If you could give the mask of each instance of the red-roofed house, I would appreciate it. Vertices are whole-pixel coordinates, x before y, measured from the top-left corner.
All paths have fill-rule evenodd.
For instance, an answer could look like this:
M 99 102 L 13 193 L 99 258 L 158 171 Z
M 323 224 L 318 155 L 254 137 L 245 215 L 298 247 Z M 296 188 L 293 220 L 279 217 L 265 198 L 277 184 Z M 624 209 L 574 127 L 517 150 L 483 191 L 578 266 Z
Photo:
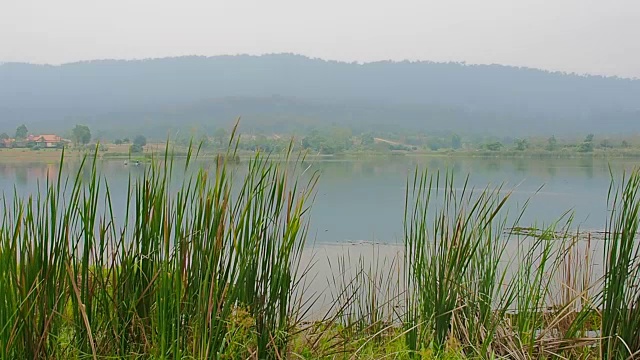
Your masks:
M 56 147 L 68 141 L 59 137 L 61 136 L 50 134 L 43 134 L 41 135 L 29 135 L 27 139 L 28 141 L 33 142 L 42 146 L 43 147 L 51 148 Z

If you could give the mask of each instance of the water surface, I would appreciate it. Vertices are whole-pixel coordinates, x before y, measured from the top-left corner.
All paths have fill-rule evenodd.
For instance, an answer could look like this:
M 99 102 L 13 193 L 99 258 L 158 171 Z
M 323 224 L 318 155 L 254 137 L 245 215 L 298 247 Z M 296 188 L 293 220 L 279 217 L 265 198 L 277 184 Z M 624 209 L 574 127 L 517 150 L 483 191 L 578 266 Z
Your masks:
M 407 178 L 411 178 L 416 167 L 434 172 L 451 170 L 457 179 L 456 183 L 460 187 L 469 174 L 469 186 L 479 189 L 502 184 L 505 193 L 512 191 L 512 198 L 507 209 L 514 215 L 529 199 L 529 205 L 520 224 L 524 226 L 550 224 L 568 211 L 573 211 L 575 217 L 574 226 L 584 229 L 603 229 L 607 218 L 607 193 L 610 181 L 610 168 L 616 178 L 622 177 L 623 171 L 632 169 L 637 163 L 632 159 L 584 159 L 473 158 L 415 157 L 391 156 L 360 159 L 312 160 L 307 163 L 308 171 L 317 171 L 320 175 L 315 202 L 313 206 L 310 230 L 311 240 L 324 243 L 343 242 L 371 242 L 394 243 L 400 241 L 402 236 L 404 203 Z M 33 162 L 0 164 L 0 190 L 11 197 L 14 191 L 23 196 L 34 192 L 47 178 L 54 179 L 57 173 L 58 165 Z M 130 176 L 139 176 L 144 170 L 144 166 L 125 165 L 122 160 L 108 160 L 99 164 L 108 180 L 116 212 L 124 206 Z M 208 161 L 200 161 L 196 165 L 212 169 L 214 164 Z

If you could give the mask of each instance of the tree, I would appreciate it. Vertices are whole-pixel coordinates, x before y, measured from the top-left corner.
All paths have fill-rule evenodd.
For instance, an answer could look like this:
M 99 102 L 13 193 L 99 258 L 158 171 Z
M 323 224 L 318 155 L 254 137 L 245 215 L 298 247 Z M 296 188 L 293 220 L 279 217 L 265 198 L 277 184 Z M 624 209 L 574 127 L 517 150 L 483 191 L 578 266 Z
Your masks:
M 368 147 L 374 145 L 375 143 L 374 137 L 369 133 L 364 133 L 366 134 L 362 134 L 361 139 L 361 145 Z
M 336 152 L 341 152 L 347 150 L 351 148 L 352 143 L 351 139 L 352 133 L 351 129 L 344 127 L 334 127 L 330 131 L 329 137 Z
M 527 139 L 517 139 L 516 142 L 516 150 L 521 151 L 523 151 L 527 149 L 528 147 L 528 143 Z
M 578 151 L 581 152 L 592 152 L 593 150 L 593 144 L 590 142 L 584 142 L 578 147 Z
M 23 124 L 16 129 L 15 139 L 22 139 L 20 140 L 27 138 L 28 132 L 28 131 L 27 127 Z
M 436 137 L 431 139 L 428 142 L 428 146 L 430 150 L 435 151 L 439 150 L 439 149 L 447 147 L 446 140 L 447 139 L 442 139 L 440 138 Z
M 551 151 L 555 151 L 557 148 L 557 141 L 555 137 L 556 136 L 550 136 L 552 137 L 548 138 L 547 143 L 546 150 Z
M 228 141 L 228 135 L 227 131 L 223 128 L 219 128 L 214 132 L 213 137 L 215 141 L 218 146 L 223 147 L 227 145 Z
M 319 152 L 323 154 L 333 154 L 341 152 L 351 147 L 351 141 L 350 139 L 351 133 L 350 129 L 334 127 L 330 129 L 322 131 L 312 130 L 302 141 L 303 148 Z
M 320 147 L 320 143 L 325 139 L 321 139 L 320 136 L 319 132 L 316 130 L 312 130 L 309 134 L 302 139 L 302 145 L 304 149 L 318 150 Z
M 141 153 L 144 151 L 144 147 L 147 143 L 147 140 L 145 136 L 141 135 L 138 135 L 134 138 L 133 143 L 130 147 L 130 152 L 133 153 Z
M 451 140 L 451 147 L 454 149 L 460 149 L 462 146 L 462 142 L 461 137 L 457 134 L 453 134 Z
M 142 153 L 144 149 L 143 148 L 141 145 L 135 143 L 130 146 L 130 152 L 133 153 Z
M 601 147 L 606 149 L 608 148 L 612 148 L 614 147 L 612 142 L 608 139 L 603 139 L 600 144 Z
M 123 144 L 123 140 L 119 139 L 115 139 L 117 140 L 114 140 L 114 144 L 116 145 L 120 145 Z
M 1 133 L 3 134 L 0 134 L 0 141 L 1 139 L 0 147 L 10 147 L 14 144 L 10 144 L 12 143 L 7 140 L 10 139 L 9 135 L 5 133 Z
M 77 145 L 81 145 L 79 144 L 85 145 L 89 143 L 91 139 L 91 134 L 90 130 L 86 125 L 82 125 L 78 124 L 72 130 L 72 135 L 74 142 Z
M 504 145 L 500 142 L 494 142 L 486 144 L 486 148 L 491 151 L 500 151 L 503 146 Z
M 578 149 L 579 152 L 592 152 L 593 150 L 593 143 L 594 135 L 592 134 L 588 134 L 582 144 L 581 143 Z
M 145 136 L 141 135 L 139 135 L 134 138 L 133 143 L 135 145 L 139 145 L 137 146 L 143 147 L 147 144 L 147 140 Z

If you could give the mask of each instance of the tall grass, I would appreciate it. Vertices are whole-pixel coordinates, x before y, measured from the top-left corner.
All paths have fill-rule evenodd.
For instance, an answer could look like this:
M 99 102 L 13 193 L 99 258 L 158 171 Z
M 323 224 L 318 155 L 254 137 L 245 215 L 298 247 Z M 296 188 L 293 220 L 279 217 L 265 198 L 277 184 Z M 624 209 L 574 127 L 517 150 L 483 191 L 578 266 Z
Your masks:
M 511 195 L 500 186 L 478 190 L 469 188 L 467 177 L 458 185 L 451 173 L 433 173 L 416 171 L 412 181 L 408 182 L 405 213 L 405 281 L 406 291 L 403 323 L 405 342 L 412 358 L 429 353 L 439 357 L 448 349 L 456 349 L 461 356 L 485 358 L 500 356 L 525 359 L 552 356 L 572 355 L 577 344 L 583 347 L 593 345 L 595 340 L 586 341 L 575 336 L 584 334 L 597 297 L 588 278 L 579 290 L 571 288 L 576 282 L 562 282 L 560 275 L 565 274 L 570 280 L 574 272 L 591 273 L 581 268 L 567 268 L 566 259 L 582 242 L 569 234 L 572 216 L 566 216 L 541 230 L 513 232 L 507 230 L 508 220 L 518 224 L 525 208 L 509 217 L 505 205 Z M 559 300 L 556 295 L 560 290 L 566 295 Z
M 399 324 L 398 311 L 398 306 L 402 293 L 400 278 L 402 268 L 396 253 L 391 254 L 381 253 L 379 246 L 373 246 L 370 252 L 359 254 L 357 258 L 350 254 L 348 250 L 334 260 L 329 258 L 331 299 L 336 312 L 337 322 L 343 329 L 343 333 L 352 338 L 361 338 L 365 340 L 379 342 L 395 326 Z
M 608 189 L 611 214 L 603 240 L 604 258 L 601 277 L 592 256 L 592 239 L 574 231 L 570 214 L 541 229 L 518 227 L 522 212 L 508 214 L 510 194 L 502 186 L 472 189 L 467 177 L 458 182 L 450 172 L 434 173 L 417 169 L 406 185 L 403 259 L 384 259 L 379 250 L 353 260 L 348 254 L 330 260 L 329 285 L 334 306 L 321 321 L 301 324 L 310 304 L 303 276 L 316 276 L 302 261 L 317 175 L 302 168 L 304 157 L 296 157 L 290 147 L 283 162 L 258 153 L 244 164 L 230 166 L 225 159 L 234 159 L 237 142 L 231 141 L 227 155 L 217 158 L 211 171 L 194 166 L 200 149 L 192 146 L 182 163 L 173 159 L 169 145 L 164 156 L 154 158 L 141 175 L 130 177 L 124 205 L 113 204 L 111 189 L 96 157 L 84 159 L 71 174 L 62 160 L 57 178 L 48 178 L 35 193 L 23 199 L 16 193 L 3 197 L 0 236 L 0 359 L 89 358 L 219 359 L 354 358 L 586 358 L 627 359 L 640 355 L 640 248 L 636 239 L 640 220 L 640 172 L 636 170 Z
M 620 359 L 633 358 L 640 355 L 640 267 L 639 259 L 640 247 L 637 242 L 638 230 L 640 223 L 640 173 L 637 169 L 628 176 L 623 176 L 622 181 L 618 184 L 612 179 L 608 198 L 611 205 L 611 214 L 606 233 L 604 261 L 606 265 L 604 279 L 604 287 L 602 297 L 602 334 L 603 338 L 601 350 L 602 359 Z
M 45 184 L 44 190 L 26 199 L 16 198 L 11 204 L 5 202 L 0 235 L 0 273 L 5 280 L 0 284 L 0 353 L 2 358 L 135 357 L 145 354 L 158 358 L 213 358 L 243 356 L 264 359 L 286 358 L 290 331 L 297 321 L 294 293 L 299 283 L 298 267 L 307 229 L 306 215 L 317 177 L 312 173 L 304 184 L 298 181 L 299 170 L 294 167 L 301 159 L 290 162 L 273 162 L 259 153 L 248 162 L 246 175 L 239 180 L 240 188 L 234 190 L 233 171 L 222 161 L 212 174 L 204 170 L 191 171 L 190 163 L 198 150 L 189 153 L 184 169 L 175 170 L 170 154 L 150 165 L 141 177 L 131 178 L 123 218 L 115 218 L 109 185 L 96 163 L 83 161 L 74 177 L 65 178 L 62 169 L 57 181 Z M 174 170 L 193 174 L 174 187 Z M 239 329 L 235 319 L 244 312 L 249 325 Z
M 432 175 L 426 171 L 422 173 L 416 171 L 413 182 L 408 184 L 405 217 L 405 256 L 407 300 L 405 322 L 407 347 L 415 354 L 430 348 L 440 355 L 452 333 L 487 326 L 493 313 L 493 299 L 501 282 L 498 265 L 504 245 L 493 236 L 502 234 L 503 223 L 495 220 L 509 197 L 500 195 L 500 189 L 482 191 L 478 194 L 468 187 L 468 178 L 459 190 L 451 173 Z M 466 336 L 470 346 L 484 344 L 477 332 L 467 332 Z M 452 329 L 454 317 L 460 320 L 462 328 Z M 433 201 L 437 204 L 431 207 Z

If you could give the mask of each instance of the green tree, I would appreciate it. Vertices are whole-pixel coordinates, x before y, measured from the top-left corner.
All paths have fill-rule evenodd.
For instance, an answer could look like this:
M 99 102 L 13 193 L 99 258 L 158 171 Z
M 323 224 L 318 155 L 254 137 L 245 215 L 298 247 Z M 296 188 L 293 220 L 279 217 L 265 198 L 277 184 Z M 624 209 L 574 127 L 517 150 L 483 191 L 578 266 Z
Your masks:
M 361 145 L 367 147 L 369 147 L 375 144 L 375 141 L 373 136 L 369 133 L 366 133 L 361 135 Z
M 219 128 L 214 132 L 213 137 L 215 142 L 219 147 L 223 147 L 226 146 L 229 140 L 229 136 L 227 132 L 224 128 Z
M 431 138 L 428 142 L 428 146 L 430 150 L 435 151 L 439 150 L 439 149 L 447 147 L 446 139 L 442 139 L 438 137 L 433 137 L 435 138 Z
M 4 133 L 2 133 L 1 135 L 0 133 L 0 138 L 1 140 L 5 140 L 10 138 L 8 134 Z
M 548 138 L 547 143 L 546 150 L 550 151 L 554 151 L 557 150 L 557 141 L 555 137 L 556 136 L 550 136 L 552 137 Z
M 319 151 L 326 139 L 321 135 L 319 131 L 314 129 L 306 136 L 302 140 L 302 145 L 304 149 L 308 149 L 316 151 Z
M 147 142 L 147 140 L 145 136 L 141 135 L 137 135 L 134 139 L 133 142 L 133 144 L 142 147 L 146 146 Z
M 592 134 L 588 134 L 590 135 L 587 135 L 584 141 L 579 145 L 578 150 L 580 152 L 592 152 L 594 148 L 593 145 L 594 135 Z
M 23 124 L 16 129 L 15 138 L 21 140 L 26 139 L 28 134 L 28 130 L 26 126 Z
M 343 127 L 332 127 L 330 134 L 329 139 L 335 149 L 335 152 L 341 152 L 350 149 L 352 144 L 351 137 L 352 134 L 351 129 Z
M 302 144 L 303 148 L 312 150 L 324 154 L 333 154 L 341 152 L 350 148 L 352 143 L 351 140 L 351 130 L 344 128 L 332 128 L 330 132 L 313 130 L 306 136 L 302 140 Z
M 516 150 L 519 151 L 523 151 L 527 149 L 529 145 L 527 139 L 517 139 L 516 142 Z
M 629 148 L 630 146 L 629 142 L 627 140 L 623 140 L 621 144 L 622 148 Z
M 494 142 L 486 144 L 486 148 L 491 151 L 497 151 L 501 150 L 504 145 L 500 142 Z
M 130 147 L 130 152 L 133 153 L 142 153 L 144 149 L 143 146 L 133 143 Z
M 587 152 L 593 152 L 593 144 L 590 142 L 584 142 L 578 147 L 578 151 L 586 153 Z
M 130 147 L 130 153 L 142 153 L 144 150 L 144 146 L 146 146 L 147 142 L 147 140 L 145 136 L 141 135 L 137 135 L 134 139 L 132 144 Z
M 114 144 L 116 145 L 120 145 L 123 144 L 123 140 L 119 139 L 115 139 L 117 140 L 114 140 Z
M 78 145 L 80 144 L 85 145 L 89 143 L 91 139 L 91 134 L 90 130 L 86 125 L 82 125 L 78 124 L 72 130 L 72 136 L 75 144 Z
M 451 147 L 454 149 L 460 149 L 462 146 L 462 142 L 461 137 L 457 134 L 453 134 L 451 140 Z

